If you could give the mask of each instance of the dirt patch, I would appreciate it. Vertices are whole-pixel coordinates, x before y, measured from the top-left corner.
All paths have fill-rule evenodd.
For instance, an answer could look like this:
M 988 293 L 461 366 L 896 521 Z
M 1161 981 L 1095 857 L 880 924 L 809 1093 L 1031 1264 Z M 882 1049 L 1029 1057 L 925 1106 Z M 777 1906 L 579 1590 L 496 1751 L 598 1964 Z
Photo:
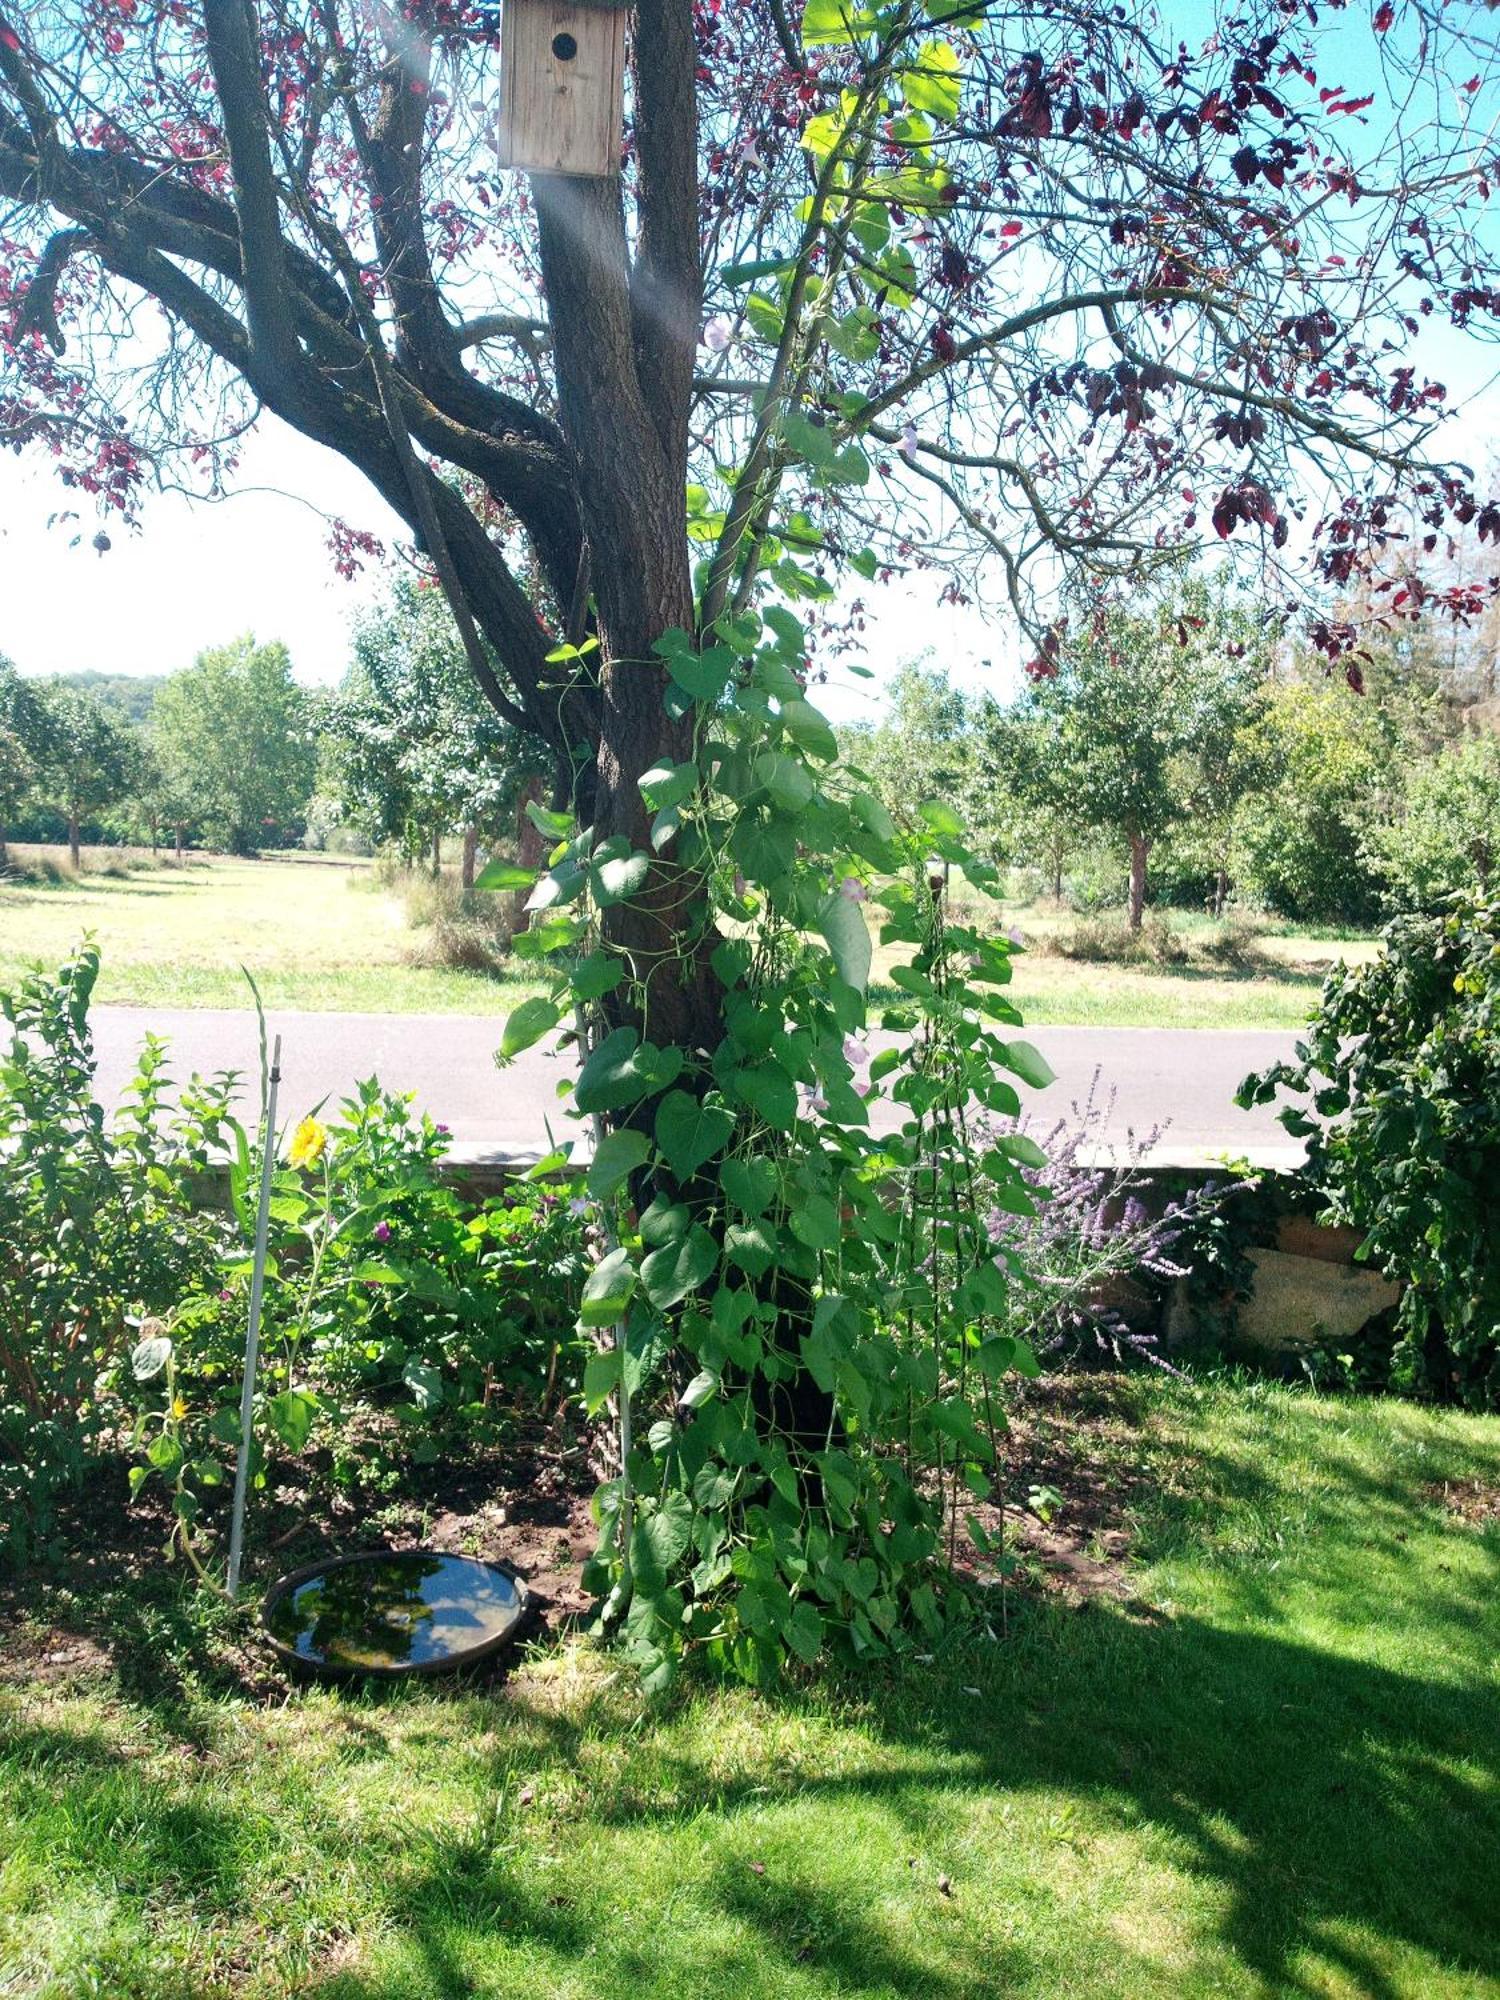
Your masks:
M 1435 1482 L 1422 1489 L 1424 1499 L 1441 1508 L 1452 1518 L 1468 1526 L 1481 1528 L 1500 1524 L 1500 1484 L 1475 1478 L 1467 1480 Z
M 0 1683 L 53 1686 L 88 1677 L 108 1674 L 113 1664 L 109 1653 L 91 1635 L 45 1625 L 13 1631 L 7 1638 L 0 1660 Z
M 1159 1490 L 1162 1476 L 1137 1387 L 1130 1378 L 1078 1372 L 1029 1384 L 1011 1409 L 1000 1480 L 1006 1503 L 966 1507 L 992 1542 L 998 1538 L 1017 1561 L 1017 1584 L 1079 1604 L 1104 1600 L 1145 1609 L 1137 1596 L 1130 1561 L 1136 1537 L 1135 1506 L 1140 1496 Z M 959 1568 L 979 1579 L 993 1571 L 966 1538 L 957 1551 Z
M 246 1540 L 244 1603 L 232 1609 L 162 1554 L 171 1524 L 164 1494 L 150 1487 L 135 1506 L 127 1504 L 128 1457 L 102 1463 L 91 1476 L 89 1492 L 61 1511 L 55 1560 L 0 1588 L 0 1682 L 36 1685 L 105 1672 L 142 1698 L 173 1701 L 194 1685 L 257 1700 L 280 1700 L 288 1690 L 287 1674 L 259 1633 L 259 1596 L 276 1578 L 326 1555 L 423 1546 L 509 1562 L 529 1585 L 535 1614 L 531 1635 L 564 1630 L 590 1609 L 579 1574 L 598 1537 L 589 1510 L 596 1483 L 584 1433 L 560 1420 L 517 1424 L 464 1457 L 404 1469 L 396 1494 L 374 1499 L 310 1494 L 291 1471 L 274 1489 L 253 1500 Z M 205 1522 L 209 1567 L 221 1573 L 227 1526 L 220 1509 Z

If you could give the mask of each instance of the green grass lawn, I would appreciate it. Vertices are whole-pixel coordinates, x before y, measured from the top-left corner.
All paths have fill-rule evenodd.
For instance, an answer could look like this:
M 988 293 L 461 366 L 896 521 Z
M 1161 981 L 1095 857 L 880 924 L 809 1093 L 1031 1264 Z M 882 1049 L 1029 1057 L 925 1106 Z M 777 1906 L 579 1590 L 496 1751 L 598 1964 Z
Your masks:
M 1208 2000 L 1479 2000 L 1500 1990 L 1500 1516 L 1500 1422 L 1253 1385 L 1095 1380 L 1091 1466 L 1133 1535 L 1127 1590 L 1073 1608 L 1056 1596 L 1012 1602 L 1006 1635 L 951 1658 L 807 1684 L 774 1699 L 700 1685 L 652 1708 L 613 1662 L 574 1648 L 534 1654 L 501 1690 L 255 1699 L 218 1667 L 227 1620 L 162 1582 L 108 1590 L 88 1578 L 29 1593 L 30 1632 L 7 1620 L 14 1674 L 0 1689 L 0 1992 L 32 1999 L 305 1995 L 331 2000 L 570 1995 L 571 2000 L 832 1999 Z
M 502 1013 L 540 987 L 521 967 L 514 978 L 432 968 L 408 963 L 417 941 L 397 895 L 381 886 L 369 864 L 330 856 L 281 856 L 256 860 L 191 857 L 185 866 L 147 864 L 119 876 L 98 872 L 109 850 L 90 850 L 83 874 L 54 882 L 0 881 L 0 985 L 14 980 L 30 962 L 58 965 L 88 930 L 96 936 L 103 956 L 97 1001 L 138 1006 L 244 1007 L 248 996 L 241 965 L 253 972 L 267 1006 L 324 1011 Z M 11 850 L 24 864 L 29 850 Z
M 102 873 L 110 851 L 92 850 L 82 876 L 49 882 L 0 881 L 0 985 L 12 981 L 35 959 L 54 966 L 92 929 L 104 950 L 99 1001 L 138 1005 L 241 1007 L 246 1000 L 240 965 L 251 968 L 269 1006 L 329 1011 L 502 1013 L 540 987 L 524 967 L 510 977 L 411 964 L 415 940 L 397 894 L 380 886 L 369 864 L 322 856 L 282 856 L 255 861 L 192 858 L 185 867 L 145 865 L 120 876 Z M 1092 963 L 1049 954 L 1050 942 L 1076 921 L 1066 913 L 1007 905 L 991 911 L 995 923 L 1019 926 L 1033 949 L 1017 960 L 1014 995 L 1028 1022 L 1041 1025 L 1296 1028 L 1317 1002 L 1323 975 L 1337 959 L 1369 956 L 1373 943 L 1269 927 L 1243 968 Z M 1172 911 L 1171 927 L 1196 947 L 1213 928 L 1201 914 Z M 877 998 L 881 972 L 893 954 L 876 953 Z

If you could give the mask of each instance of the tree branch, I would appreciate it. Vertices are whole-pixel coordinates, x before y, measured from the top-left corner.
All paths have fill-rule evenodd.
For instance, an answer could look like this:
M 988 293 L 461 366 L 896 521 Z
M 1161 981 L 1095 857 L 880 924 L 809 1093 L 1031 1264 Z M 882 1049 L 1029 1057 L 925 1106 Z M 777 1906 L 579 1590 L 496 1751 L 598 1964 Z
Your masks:
M 233 175 L 242 278 L 251 342 L 276 368 L 290 375 L 305 367 L 295 330 L 270 147 L 255 28 L 246 0 L 204 0 L 203 15 L 208 54 L 221 109 Z

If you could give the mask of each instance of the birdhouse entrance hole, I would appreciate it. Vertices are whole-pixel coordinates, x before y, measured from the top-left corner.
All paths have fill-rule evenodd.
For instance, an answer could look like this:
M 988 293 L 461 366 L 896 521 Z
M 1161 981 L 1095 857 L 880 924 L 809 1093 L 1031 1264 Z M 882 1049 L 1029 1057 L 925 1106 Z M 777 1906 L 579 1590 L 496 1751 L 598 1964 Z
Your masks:
M 554 37 L 552 45 L 553 53 L 560 62 L 569 62 L 576 58 L 578 51 L 578 45 L 574 35 L 562 31 Z

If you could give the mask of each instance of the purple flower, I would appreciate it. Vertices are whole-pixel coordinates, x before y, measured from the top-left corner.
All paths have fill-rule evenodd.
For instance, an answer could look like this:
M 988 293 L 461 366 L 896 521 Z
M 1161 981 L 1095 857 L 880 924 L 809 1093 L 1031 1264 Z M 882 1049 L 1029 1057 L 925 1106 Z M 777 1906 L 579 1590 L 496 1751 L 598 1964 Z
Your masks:
M 847 876 L 839 883 L 839 894 L 851 902 L 862 903 L 868 900 L 868 889 L 857 877 Z
M 918 446 L 918 435 L 915 425 L 909 421 L 904 426 L 901 434 L 899 448 L 903 457 L 910 463 L 914 463 Z
M 853 1068 L 862 1068 L 868 1066 L 870 1059 L 869 1051 L 855 1036 L 850 1035 L 845 1038 L 843 1045 L 843 1055 Z
M 445 1123 L 437 1123 L 434 1128 L 435 1132 L 440 1135 L 447 1136 L 451 1135 L 451 1127 Z
M 732 325 L 726 315 L 716 314 L 705 323 L 700 343 L 714 353 L 722 353 L 729 347 L 732 337 Z
M 372 1231 L 373 1240 L 382 1244 L 389 1242 L 392 1234 L 391 1227 L 387 1221 L 382 1220 Z

